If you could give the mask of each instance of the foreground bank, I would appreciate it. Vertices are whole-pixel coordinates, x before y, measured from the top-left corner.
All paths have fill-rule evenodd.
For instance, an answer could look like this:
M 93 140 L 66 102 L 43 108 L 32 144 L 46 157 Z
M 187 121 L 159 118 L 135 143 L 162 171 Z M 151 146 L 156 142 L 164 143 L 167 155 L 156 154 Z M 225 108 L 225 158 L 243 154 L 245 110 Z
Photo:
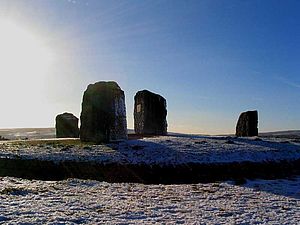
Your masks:
M 23 141 L 15 142 L 2 142 L 0 152 L 0 176 L 13 176 L 33 179 L 52 180 L 57 180 L 69 178 L 95 179 L 100 181 L 117 182 L 167 183 L 184 183 L 207 182 L 230 179 L 241 180 L 248 178 L 269 178 L 284 177 L 300 173 L 300 146 L 298 140 L 289 140 L 245 138 L 200 136 L 176 136 L 150 137 L 138 140 L 132 140 L 112 143 L 104 145 L 95 145 L 83 144 L 74 139 L 68 140 Z

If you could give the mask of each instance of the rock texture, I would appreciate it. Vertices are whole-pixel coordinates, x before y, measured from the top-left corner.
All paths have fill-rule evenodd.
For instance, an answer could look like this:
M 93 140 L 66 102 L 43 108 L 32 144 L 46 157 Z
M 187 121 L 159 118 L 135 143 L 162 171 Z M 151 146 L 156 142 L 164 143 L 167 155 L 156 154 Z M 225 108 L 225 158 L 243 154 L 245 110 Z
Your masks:
M 256 111 L 249 111 L 241 113 L 241 114 L 238 120 L 236 128 L 236 136 L 244 137 L 257 136 L 258 136 L 258 112 Z
M 167 117 L 166 101 L 163 97 L 157 94 L 151 92 L 147 90 L 143 90 L 136 93 L 134 98 L 135 102 L 134 109 L 134 128 L 136 134 L 144 134 L 163 135 L 167 135 L 167 124 L 166 115 Z
M 78 138 L 79 136 L 79 132 L 78 123 L 79 119 L 71 113 L 64 113 L 56 116 L 56 137 L 59 138 Z
M 81 141 L 88 141 L 98 143 L 104 142 L 108 142 L 114 140 L 127 139 L 127 125 L 126 118 L 125 97 L 124 93 L 116 82 L 111 81 L 107 82 L 102 81 L 94 84 L 88 85 L 87 90 L 84 92 L 82 104 L 82 110 L 80 118 L 81 119 L 80 136 Z

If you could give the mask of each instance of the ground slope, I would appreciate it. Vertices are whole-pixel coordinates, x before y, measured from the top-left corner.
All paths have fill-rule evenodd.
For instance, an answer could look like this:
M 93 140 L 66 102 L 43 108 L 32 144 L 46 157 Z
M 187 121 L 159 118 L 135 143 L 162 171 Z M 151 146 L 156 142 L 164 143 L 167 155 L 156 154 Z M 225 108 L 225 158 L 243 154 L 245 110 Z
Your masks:
M 118 142 L 102 145 L 84 145 L 77 142 L 67 142 L 67 144 L 57 144 L 52 140 L 46 140 L 33 144 L 29 141 L 9 142 L 4 142 L 0 143 L 0 158 L 34 159 L 57 162 L 62 161 L 75 161 L 105 163 L 136 164 L 157 165 L 177 165 L 189 163 L 220 163 L 241 162 L 245 161 L 252 162 L 262 162 L 300 159 L 300 144 L 298 140 L 288 140 L 274 139 L 220 137 L 206 136 L 159 136 L 161 137 L 145 138 L 138 140 L 131 140 Z
M 298 140 L 269 139 L 199 136 L 177 136 L 150 137 L 137 140 L 131 140 L 99 145 L 92 145 L 75 139 L 59 140 L 55 139 L 49 140 L 23 141 L 1 142 L 0 147 L 0 176 L 11 176 L 31 179 L 54 180 L 60 180 L 68 178 L 93 179 L 101 181 L 116 182 L 133 182 L 157 184 L 161 183 L 166 184 L 208 182 L 232 179 L 241 181 L 246 178 L 281 178 L 300 173 L 300 145 Z
M 41 224 L 78 224 L 82 223 L 95 224 L 152 224 L 156 223 L 161 224 L 167 223 L 174 224 L 290 224 L 297 224 L 300 220 L 300 176 L 290 180 L 274 180 L 270 181 L 262 180 L 249 181 L 243 186 L 234 186 L 230 182 L 222 183 L 217 183 L 182 185 L 149 185 L 126 183 L 108 183 L 89 180 L 82 180 L 72 179 L 61 181 L 46 181 L 26 180 L 6 177 L 0 179 L 0 222 L 10 224 L 20 223 Z

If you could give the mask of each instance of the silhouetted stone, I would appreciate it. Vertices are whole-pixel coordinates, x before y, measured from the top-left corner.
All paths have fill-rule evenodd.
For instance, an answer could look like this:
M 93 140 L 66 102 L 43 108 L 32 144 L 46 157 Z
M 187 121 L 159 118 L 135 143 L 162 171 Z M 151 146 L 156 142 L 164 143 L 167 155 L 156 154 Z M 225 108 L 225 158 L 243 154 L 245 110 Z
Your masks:
M 70 113 L 64 113 L 56 116 L 56 137 L 59 138 L 78 138 L 79 136 L 78 120 L 80 120 L 77 117 Z
M 136 93 L 134 98 L 135 102 L 134 109 L 134 128 L 136 134 L 146 134 L 163 135 L 167 135 L 167 124 L 166 115 L 167 117 L 166 101 L 163 97 L 157 94 L 151 92 L 147 90 L 143 90 Z
M 246 111 L 248 112 L 243 112 L 240 116 L 237 123 L 236 130 L 236 136 L 244 137 L 257 136 L 258 136 L 258 112 L 256 111 Z
M 120 88 L 117 83 L 112 81 L 108 82 L 103 81 L 88 85 L 87 90 L 84 92 L 82 104 L 82 110 L 80 118 L 81 119 L 80 136 L 81 141 L 87 141 L 99 143 L 102 142 L 108 142 L 112 140 L 127 139 L 127 127 L 126 116 L 125 99 L 124 92 Z

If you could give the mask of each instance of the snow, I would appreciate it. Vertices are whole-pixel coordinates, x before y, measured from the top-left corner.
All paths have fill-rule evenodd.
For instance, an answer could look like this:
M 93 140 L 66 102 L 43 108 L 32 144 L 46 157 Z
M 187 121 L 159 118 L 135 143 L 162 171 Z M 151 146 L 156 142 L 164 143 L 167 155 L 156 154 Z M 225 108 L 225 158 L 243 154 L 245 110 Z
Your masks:
M 0 145 L 0 158 L 35 159 L 52 161 L 56 162 L 69 160 L 74 161 L 85 161 L 103 163 L 112 163 L 116 162 L 121 164 L 174 165 L 190 163 L 224 163 L 249 161 L 254 162 L 265 162 L 287 160 L 295 160 L 300 159 L 300 142 L 284 141 L 279 139 L 237 138 L 213 136 L 165 136 L 124 141 L 103 145 L 92 145 L 85 147 L 80 145 L 60 146 L 39 145 L 33 146 L 27 145 L 25 140 L 23 145 L 17 145 L 12 142 L 2 142 Z
M 231 182 L 200 184 L 178 185 L 150 185 L 126 183 L 109 183 L 87 180 L 70 179 L 62 181 L 45 181 L 29 180 L 7 177 L 0 178 L 0 223 L 13 224 L 19 223 L 58 224 L 78 224 L 82 223 L 93 224 L 194 224 L 299 224 L 300 218 L 300 176 L 291 179 L 273 180 L 259 180 L 249 181 L 242 186 L 235 186 Z
M 299 224 L 300 218 L 300 175 L 288 179 L 266 180 L 248 180 L 240 186 L 231 181 L 215 183 L 170 185 L 149 185 L 134 183 L 109 183 L 90 180 L 71 179 L 60 181 L 44 181 L 7 177 L 0 177 L 0 223 L 7 224 L 170 224 Z M 250 161 L 255 162 L 263 162 L 300 159 L 300 143 L 285 139 L 255 138 L 239 138 L 212 136 L 199 136 L 175 135 L 117 142 L 104 145 L 48 145 L 45 141 L 37 145 L 31 145 L 26 142 L 0 142 L 0 158 L 49 160 L 56 162 L 67 160 L 107 163 L 116 162 L 126 164 L 172 165 L 188 163 L 224 163 Z

